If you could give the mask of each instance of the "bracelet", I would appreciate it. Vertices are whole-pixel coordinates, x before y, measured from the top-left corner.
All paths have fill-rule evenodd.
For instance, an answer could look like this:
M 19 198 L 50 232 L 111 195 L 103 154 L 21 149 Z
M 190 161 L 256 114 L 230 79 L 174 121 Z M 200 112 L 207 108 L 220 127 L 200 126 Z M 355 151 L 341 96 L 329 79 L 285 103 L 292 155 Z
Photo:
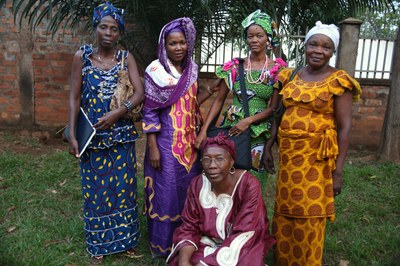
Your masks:
M 123 102 L 123 105 L 127 108 L 127 112 L 130 112 L 133 108 L 134 107 L 132 103 L 128 100 L 127 100 Z
M 211 96 L 214 92 L 210 89 L 210 86 L 208 86 L 207 89 L 208 92 Z

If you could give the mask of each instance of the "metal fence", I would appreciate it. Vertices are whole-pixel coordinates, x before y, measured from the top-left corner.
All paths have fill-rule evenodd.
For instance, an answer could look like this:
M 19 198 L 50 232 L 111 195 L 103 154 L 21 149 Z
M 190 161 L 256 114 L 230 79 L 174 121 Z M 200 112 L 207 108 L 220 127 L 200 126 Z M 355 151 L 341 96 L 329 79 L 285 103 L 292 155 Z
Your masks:
M 372 39 L 359 39 L 357 59 L 355 69 L 355 78 L 378 79 L 390 79 L 392 60 L 394 49 L 394 41 L 387 39 L 374 40 Z M 214 32 L 213 39 L 222 41 L 218 48 L 214 52 L 210 51 L 209 38 L 203 38 L 202 51 L 206 51 L 211 55 L 206 58 L 202 58 L 202 62 L 201 72 L 211 73 L 215 72 L 216 67 L 235 57 L 243 57 L 248 55 L 245 49 L 239 49 L 244 44 L 240 43 L 236 44 L 231 42 L 225 41 L 225 37 L 224 33 Z M 288 67 L 294 67 L 305 64 L 304 51 L 304 43 L 305 35 L 300 34 L 298 30 L 296 34 L 281 37 L 281 53 L 285 54 L 288 59 Z M 336 54 L 330 59 L 330 65 L 336 66 Z M 278 58 L 283 54 L 277 54 Z M 276 57 L 272 53 L 271 57 Z
M 213 73 L 215 72 L 217 66 L 219 66 L 235 57 L 242 57 L 247 55 L 244 49 L 240 49 L 243 45 L 242 39 L 236 43 L 227 40 L 225 33 L 221 32 L 210 32 L 207 36 L 202 38 L 202 43 L 201 52 L 200 58 L 201 66 L 200 72 Z
M 394 49 L 394 40 L 384 39 L 375 40 L 373 39 L 359 39 L 358 52 L 355 70 L 355 78 L 378 79 L 390 79 L 392 62 Z

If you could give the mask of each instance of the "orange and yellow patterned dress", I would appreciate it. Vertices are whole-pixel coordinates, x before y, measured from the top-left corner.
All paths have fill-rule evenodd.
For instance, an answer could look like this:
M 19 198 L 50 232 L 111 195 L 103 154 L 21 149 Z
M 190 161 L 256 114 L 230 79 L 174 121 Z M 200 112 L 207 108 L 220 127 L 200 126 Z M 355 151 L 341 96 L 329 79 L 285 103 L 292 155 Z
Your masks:
M 277 239 L 277 265 L 321 265 L 326 219 L 335 220 L 332 173 L 335 169 L 335 163 L 338 152 L 337 133 L 335 124 L 334 103 L 334 98 L 341 95 L 347 90 L 352 91 L 354 100 L 358 99 L 361 92 L 358 82 L 342 70 L 338 70 L 323 81 L 313 82 L 305 82 L 296 75 L 293 80 L 289 81 L 293 69 L 285 69 L 280 72 L 277 83 L 282 89 L 280 93 L 286 109 L 281 122 L 278 133 L 280 158 L 279 165 L 279 175 L 277 187 L 273 226 L 273 233 Z

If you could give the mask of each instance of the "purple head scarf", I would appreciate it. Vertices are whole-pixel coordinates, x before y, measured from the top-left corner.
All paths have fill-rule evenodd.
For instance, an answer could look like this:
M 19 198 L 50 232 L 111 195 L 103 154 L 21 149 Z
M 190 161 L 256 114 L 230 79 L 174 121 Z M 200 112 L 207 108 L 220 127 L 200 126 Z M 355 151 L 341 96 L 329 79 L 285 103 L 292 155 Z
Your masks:
M 99 23 L 101 19 L 109 15 L 113 17 L 116 21 L 118 25 L 120 31 L 123 32 L 125 29 L 125 21 L 123 17 L 124 9 L 121 9 L 114 7 L 111 3 L 107 2 L 102 4 L 101 4 L 94 9 L 93 20 L 93 28 L 96 28 Z
M 166 48 L 166 38 L 170 33 L 178 31 L 183 32 L 185 36 L 187 45 L 188 46 L 187 53 L 182 63 L 182 67 L 183 71 L 176 85 L 161 87 L 157 85 L 147 72 L 145 74 L 145 93 L 146 97 L 144 105 L 145 108 L 152 109 L 163 108 L 176 102 L 190 87 L 197 80 L 198 70 L 197 64 L 192 60 L 192 56 L 195 44 L 196 32 L 192 19 L 185 17 L 174 20 L 165 25 L 162 29 L 160 33 L 158 45 L 158 60 L 168 74 L 172 75 L 168 59 Z

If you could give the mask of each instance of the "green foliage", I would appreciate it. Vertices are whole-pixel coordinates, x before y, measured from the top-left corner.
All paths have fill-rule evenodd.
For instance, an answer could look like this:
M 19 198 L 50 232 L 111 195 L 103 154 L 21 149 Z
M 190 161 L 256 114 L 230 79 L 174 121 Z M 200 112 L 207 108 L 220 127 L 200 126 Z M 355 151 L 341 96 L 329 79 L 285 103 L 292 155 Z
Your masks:
M 386 8 L 381 11 L 376 11 L 369 9 L 367 9 L 359 14 L 358 18 L 364 21 L 361 27 L 360 34 L 361 38 L 380 39 L 389 39 L 394 40 L 396 36 L 396 31 L 400 24 L 400 2 L 394 2 L 392 8 Z
M 226 38 L 231 39 L 236 43 L 242 32 L 240 24 L 244 17 L 258 8 L 270 14 L 280 27 L 282 32 L 291 32 L 299 27 L 303 33 L 307 27 L 311 27 L 318 19 L 326 23 L 336 23 L 348 17 L 355 16 L 367 8 L 372 11 L 382 11 L 393 7 L 396 1 L 390 0 L 358 0 L 340 1 L 322 0 L 318 1 L 282 0 L 270 1 L 250 0 L 246 1 L 238 0 L 155 0 L 151 1 L 133 0 L 116 0 L 112 1 L 116 6 L 126 8 L 127 21 L 133 22 L 136 26 L 128 29 L 122 42 L 125 47 L 133 52 L 140 63 L 145 66 L 156 58 L 158 36 L 162 26 L 172 19 L 184 16 L 192 18 L 197 30 L 197 52 L 196 61 L 200 64 L 206 61 L 213 52 L 224 42 Z M 54 33 L 61 28 L 67 29 L 72 28 L 81 23 L 85 23 L 87 31 L 91 29 L 91 20 L 93 8 L 104 0 L 51 0 L 47 1 L 23 0 L 12 0 L 13 10 L 19 22 L 27 18 L 33 29 L 45 19 L 49 20 L 48 26 L 50 31 Z M 216 31 L 227 33 L 225 38 L 217 38 L 212 33 Z M 209 40 L 208 44 L 201 46 L 201 37 Z M 0 0 L 0 8 L 4 5 L 7 0 Z M 143 46 L 147 50 L 143 52 Z M 201 50 L 202 56 L 198 55 Z

